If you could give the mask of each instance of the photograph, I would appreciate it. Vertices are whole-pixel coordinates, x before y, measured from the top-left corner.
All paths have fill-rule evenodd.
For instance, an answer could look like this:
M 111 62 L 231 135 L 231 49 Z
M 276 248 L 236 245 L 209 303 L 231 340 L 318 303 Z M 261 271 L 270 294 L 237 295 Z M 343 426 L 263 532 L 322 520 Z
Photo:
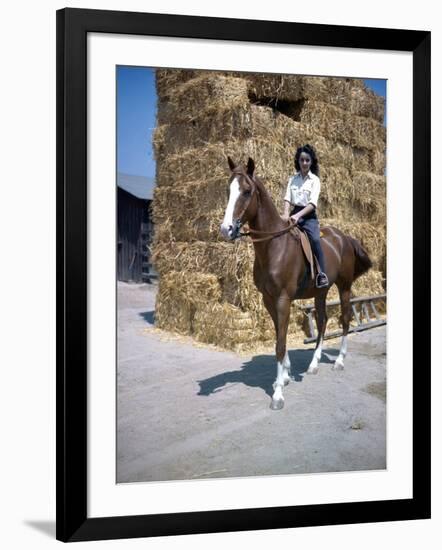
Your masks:
M 118 65 L 116 69 L 116 163 L 115 190 L 117 196 L 116 251 L 117 338 L 116 391 L 116 480 L 118 484 L 387 470 L 386 424 L 387 398 L 387 79 L 249 72 Z
M 429 330 L 429 177 L 430 33 L 426 31 L 265 20 L 75 9 L 65 9 L 57 14 L 57 540 L 72 541 L 304 527 L 428 518 L 430 514 L 430 378 L 428 370 Z

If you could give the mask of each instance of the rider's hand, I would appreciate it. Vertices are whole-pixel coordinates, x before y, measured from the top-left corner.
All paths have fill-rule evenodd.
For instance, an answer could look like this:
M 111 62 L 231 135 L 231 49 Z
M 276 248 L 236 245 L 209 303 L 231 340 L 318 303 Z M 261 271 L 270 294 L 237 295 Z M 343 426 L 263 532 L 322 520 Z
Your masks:
M 298 217 L 296 215 L 292 215 L 294 216 L 291 216 L 291 220 L 292 220 L 294 225 L 296 226 L 298 223 Z

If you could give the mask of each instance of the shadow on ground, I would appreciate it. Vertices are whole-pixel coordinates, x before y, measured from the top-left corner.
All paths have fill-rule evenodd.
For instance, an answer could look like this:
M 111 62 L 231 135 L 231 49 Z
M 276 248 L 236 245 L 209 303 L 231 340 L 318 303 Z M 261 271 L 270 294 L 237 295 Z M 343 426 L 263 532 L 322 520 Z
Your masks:
M 153 326 L 154 326 L 155 320 L 155 311 L 149 311 L 147 312 L 143 312 L 139 314 L 141 318 L 149 324 Z
M 250 360 L 245 362 L 240 370 L 228 371 L 206 379 L 198 381 L 200 388 L 198 395 L 207 396 L 222 391 L 223 387 L 229 384 L 236 384 L 241 383 L 254 388 L 261 388 L 267 395 L 271 397 L 274 391 L 272 386 L 276 376 L 276 363 L 274 355 L 257 355 Z M 313 355 L 313 349 L 290 350 L 289 355 L 292 366 L 291 369 L 291 378 L 296 382 L 302 382 L 304 375 L 307 370 Z M 328 356 L 336 356 L 339 350 L 333 349 L 325 349 L 321 359 L 321 363 L 330 364 L 334 364 L 334 359 L 330 359 Z

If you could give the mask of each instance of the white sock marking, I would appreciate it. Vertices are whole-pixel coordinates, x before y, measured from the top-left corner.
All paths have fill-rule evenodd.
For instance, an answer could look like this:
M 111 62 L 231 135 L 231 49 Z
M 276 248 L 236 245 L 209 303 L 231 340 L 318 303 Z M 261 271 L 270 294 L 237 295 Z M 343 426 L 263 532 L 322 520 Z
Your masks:
M 347 336 L 343 336 L 341 341 L 341 345 L 339 355 L 335 363 L 339 363 L 343 365 L 345 357 L 347 353 Z
M 314 371 L 316 372 L 318 367 L 318 364 L 321 358 L 322 353 L 323 337 L 321 337 L 318 346 L 315 351 L 311 362 L 308 369 L 308 372 L 311 373 Z
M 273 385 L 274 391 L 274 395 L 273 393 L 272 399 L 276 401 L 283 399 L 283 396 L 282 389 L 284 386 L 284 375 L 283 377 L 284 370 L 283 363 L 278 361 L 277 364 L 277 376 L 275 381 Z

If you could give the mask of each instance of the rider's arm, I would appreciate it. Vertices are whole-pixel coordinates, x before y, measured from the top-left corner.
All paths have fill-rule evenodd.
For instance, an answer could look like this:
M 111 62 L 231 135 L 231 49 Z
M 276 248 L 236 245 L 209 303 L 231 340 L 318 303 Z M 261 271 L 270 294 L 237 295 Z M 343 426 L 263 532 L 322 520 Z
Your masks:
M 317 207 L 320 193 L 321 187 L 320 179 L 315 175 L 312 175 L 313 180 L 312 189 L 310 194 L 309 203 L 310 203 L 315 207 Z
M 291 203 L 285 200 L 284 202 L 284 206 L 283 217 L 284 218 L 288 220 L 291 208 Z
M 289 216 L 292 206 L 290 201 L 291 199 L 291 184 L 292 178 L 290 177 L 287 184 L 286 192 L 284 196 L 284 210 L 282 216 L 283 220 L 287 221 L 289 220 Z
M 309 214 L 315 210 L 315 206 L 311 203 L 308 203 L 303 209 L 296 213 L 296 215 L 292 216 L 292 218 L 296 217 L 297 221 L 298 220 L 302 217 Z

